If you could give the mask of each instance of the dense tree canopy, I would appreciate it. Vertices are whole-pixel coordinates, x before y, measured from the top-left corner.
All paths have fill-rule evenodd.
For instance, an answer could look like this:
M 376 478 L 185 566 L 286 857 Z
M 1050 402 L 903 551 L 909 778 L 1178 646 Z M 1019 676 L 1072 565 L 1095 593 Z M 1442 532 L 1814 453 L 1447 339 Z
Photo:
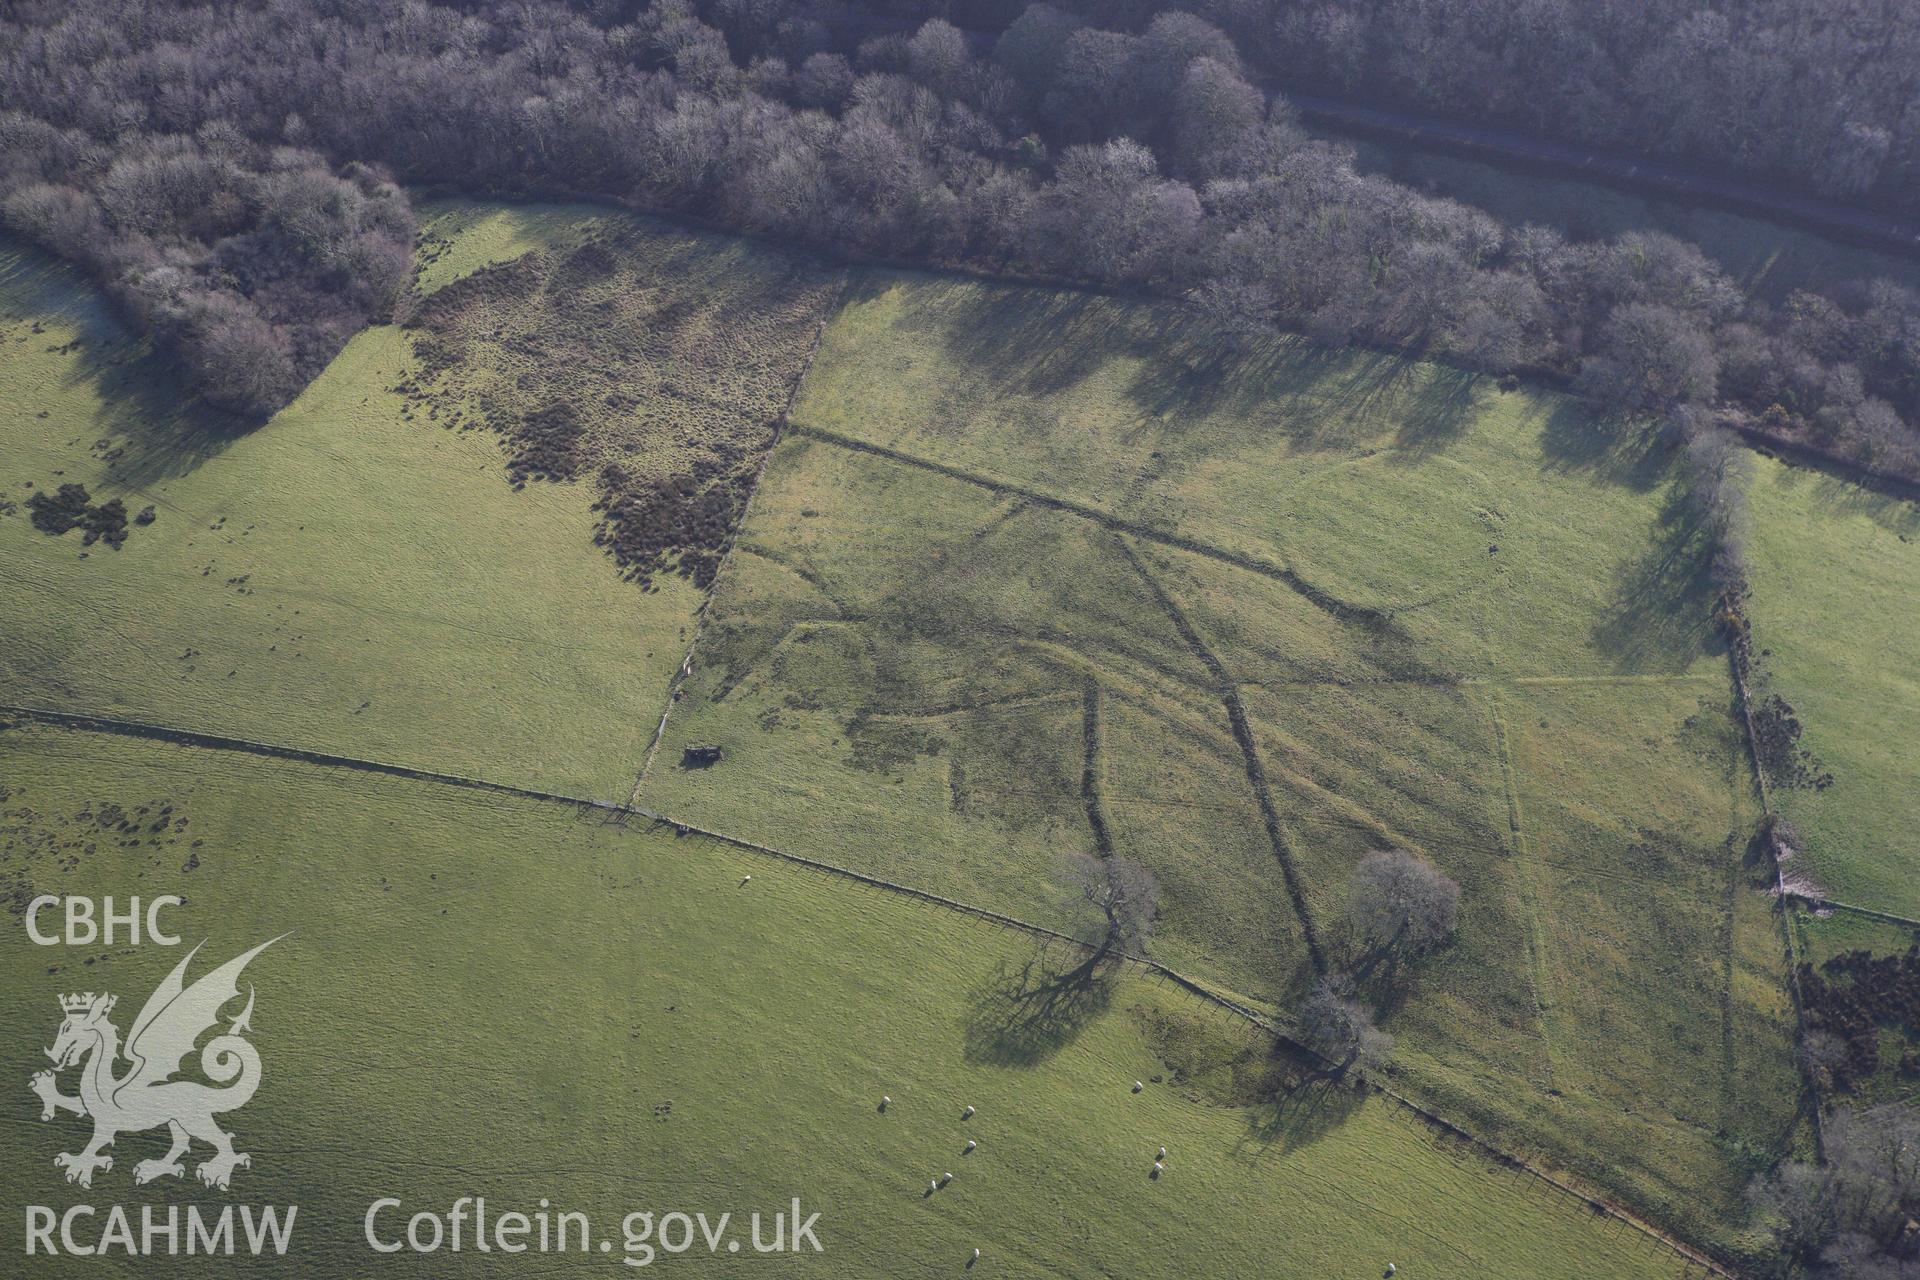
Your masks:
M 283 404 L 359 325 L 384 315 L 404 276 L 410 218 L 396 180 L 473 191 L 596 196 L 850 253 L 1073 278 L 1185 296 L 1235 344 L 1279 323 L 1329 342 L 1356 340 L 1418 349 L 1482 369 L 1552 372 L 1623 408 L 1657 414 L 1704 406 L 1768 421 L 1879 467 L 1920 470 L 1920 296 L 1887 282 L 1863 282 L 1769 306 L 1747 298 L 1693 247 L 1652 232 L 1579 243 L 1357 172 L 1345 149 L 1304 135 L 1285 102 L 1262 92 L 1273 62 L 1304 37 L 1260 35 L 1262 2 L 1116 6 L 1094 26 L 1064 8 L 977 0 L 950 8 L 961 29 L 912 0 L 880 9 L 797 0 L 522 0 L 454 5 L 423 0 L 214 0 L 207 4 L 26 0 L 0 22 L 0 216 L 11 229 L 83 264 L 185 361 L 215 401 L 255 413 Z M 1331 60 L 1382 58 L 1369 37 Z M 1348 22 L 1332 3 L 1314 21 Z
M 1558 136 L 1783 179 L 1822 193 L 1920 210 L 1920 4 L 1906 0 L 1335 0 L 1195 0 L 1193 9 L 1221 24 L 1283 84 L 1549 132 Z M 1110 0 L 1074 0 L 1086 14 L 1114 22 Z M 1122 10 L 1154 8 L 1137 0 Z
M 1784 1255 L 1811 1280 L 1911 1280 L 1920 1274 L 1920 1228 L 1914 1225 L 1920 1214 L 1920 1114 L 1909 1104 L 1892 1104 L 1872 1110 L 1836 1109 L 1825 1124 L 1825 1163 L 1786 1162 L 1754 1182 L 1749 1191 L 1751 1201 L 1772 1229 Z

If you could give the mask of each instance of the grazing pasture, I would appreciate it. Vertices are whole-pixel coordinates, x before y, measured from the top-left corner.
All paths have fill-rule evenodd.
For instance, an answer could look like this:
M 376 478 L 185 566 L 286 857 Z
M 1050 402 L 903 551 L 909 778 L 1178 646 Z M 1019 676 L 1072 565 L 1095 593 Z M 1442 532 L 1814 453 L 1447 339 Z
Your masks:
M 1786 868 L 1830 897 L 1901 915 L 1920 918 L 1920 878 L 1913 834 L 1920 809 L 1920 758 L 1911 745 L 1914 723 L 1920 712 L 1920 636 L 1913 625 L 1913 601 L 1920 584 L 1920 505 L 1867 491 L 1821 472 L 1759 458 L 1752 493 L 1753 594 L 1748 606 L 1758 671 L 1757 700 L 1782 699 L 1801 728 L 1787 767 L 1775 780 L 1775 804 L 1799 828 L 1805 848 Z M 1804 780 L 1830 774 L 1826 786 Z
M 799 369 L 832 277 L 722 239 L 649 229 L 607 212 L 549 208 L 430 219 L 433 282 L 444 285 L 501 257 L 543 280 L 594 242 L 615 279 L 658 271 L 658 287 L 627 298 L 617 331 L 649 335 L 647 343 L 619 345 L 601 312 L 542 305 L 545 297 L 439 306 L 444 331 L 376 327 L 361 333 L 296 402 L 262 426 L 225 419 L 192 402 L 77 278 L 30 253 L 9 249 L 0 265 L 0 393 L 9 407 L 0 479 L 0 700 L 132 718 L 608 797 L 627 794 L 702 601 L 693 571 L 656 573 L 646 592 L 620 578 L 600 540 L 615 522 L 598 476 L 512 485 L 514 453 L 496 437 L 553 400 L 585 391 L 517 377 L 531 363 L 560 380 L 591 377 L 596 446 L 622 460 L 633 483 L 697 472 L 708 454 L 724 454 L 728 477 L 750 465 Z M 36 529 L 31 499 L 80 483 L 96 505 L 116 499 L 134 516 L 118 549 Z M 767 301 L 771 291 L 783 301 L 751 333 L 765 339 L 752 353 L 695 339 L 718 311 Z M 708 412 L 699 435 L 677 388 L 710 382 L 734 396 L 733 407 Z M 491 310 L 501 339 L 470 337 L 475 309 Z M 416 347 L 430 335 L 438 341 L 430 371 Z M 698 290 L 692 298 L 668 297 L 676 279 Z M 790 343 L 770 340 L 780 323 L 794 327 Z M 676 328 L 646 320 L 676 310 Z M 572 346 L 595 350 L 587 369 Z
M 627 1212 L 733 1214 L 728 1234 L 747 1242 L 750 1212 L 817 1211 L 821 1252 L 783 1261 L 819 1275 L 961 1274 L 976 1248 L 986 1275 L 1378 1275 L 1391 1260 L 1403 1274 L 1582 1279 L 1701 1275 L 1660 1243 L 1437 1131 L 1389 1101 L 1307 1079 L 1229 1014 L 1135 970 L 1051 991 L 1066 958 L 1019 931 L 716 842 L 564 805 L 362 773 L 45 727 L 0 729 L 0 833 L 16 913 L 23 893 L 184 894 L 168 922 L 203 950 L 193 972 L 291 930 L 248 967 L 264 1083 L 251 1103 L 226 1118 L 253 1164 L 234 1173 L 236 1199 L 299 1207 L 291 1256 L 308 1276 L 513 1274 L 531 1265 L 620 1273 Z M 125 1021 L 184 952 L 160 948 L 36 948 L 15 920 L 0 951 L 0 1005 L 23 1045 L 51 1042 L 68 989 L 116 992 Z M 404 1199 L 376 1223 L 385 1239 L 400 1237 L 408 1213 L 446 1210 L 461 1195 L 485 1195 L 490 1211 L 579 1210 L 611 1253 L 532 1258 L 473 1251 L 374 1256 L 362 1239 L 368 1205 L 382 1195 Z M 11 1204 L 164 1204 L 184 1197 L 169 1180 L 135 1188 L 132 1164 L 161 1148 L 161 1134 L 125 1134 L 89 1192 L 65 1185 L 50 1158 L 85 1137 L 75 1116 L 41 1123 L 23 1084 L 0 1146 L 0 1191 Z M 716 1274 L 757 1274 L 776 1264 L 742 1247 L 710 1257 L 696 1234 L 697 1265 Z M 205 1273 L 205 1258 L 142 1260 L 143 1274 Z M 66 1258 L 35 1262 L 48 1275 L 92 1268 Z
M 1756 1163 L 1798 1141 L 1783 939 L 1742 853 L 1758 811 L 1731 707 L 1726 655 L 1710 628 L 1704 540 L 1692 524 L 1666 449 L 1650 433 L 1594 418 L 1574 401 L 1384 355 L 1329 353 L 1286 339 L 1232 356 L 1166 308 L 1099 297 L 875 272 L 858 274 L 832 322 L 720 582 L 641 802 L 690 821 L 1050 923 L 1063 919 L 1055 877 L 1063 854 L 1106 850 L 1139 858 L 1162 882 L 1156 956 L 1284 1013 L 1303 995 L 1316 966 L 1359 964 L 1340 928 L 1348 873 L 1376 847 L 1421 852 L 1464 886 L 1459 939 L 1432 959 L 1365 976 L 1400 1046 L 1394 1079 L 1444 1112 L 1619 1193 L 1693 1236 L 1741 1249 L 1741 1191 Z M 720 748 L 708 768 L 677 768 L 686 747 Z
M 267 1111 L 287 1154 L 322 1151 L 344 1178 L 299 1176 L 335 1271 L 358 1266 L 354 1196 L 396 1168 L 378 1138 L 398 1132 L 449 1199 L 473 1170 L 511 1182 L 551 1169 L 590 1207 L 800 1194 L 845 1206 L 837 1273 L 994 1266 L 1026 1273 L 1244 1273 L 1284 1255 L 1298 1274 L 1676 1275 L 1678 1257 L 1533 1179 L 1445 1142 L 1407 1111 L 1318 1081 L 1227 1012 L 1132 968 L 1109 985 L 1059 984 L 1069 953 L 981 921 L 683 832 L 674 823 L 771 846 L 1055 928 L 1076 919 L 1061 872 L 1070 854 L 1128 856 L 1160 882 L 1152 957 L 1285 1024 L 1321 971 L 1349 971 L 1397 1045 L 1384 1083 L 1453 1122 L 1731 1258 L 1762 1251 L 1740 1195 L 1751 1174 L 1807 1144 L 1782 929 L 1747 841 L 1760 816 L 1698 531 L 1667 445 L 1565 397 L 1416 361 L 1279 339 L 1231 353 L 1170 305 L 821 264 L 595 209 L 432 205 L 403 324 L 364 332 L 296 402 L 264 425 L 225 421 L 191 401 L 71 276 L 17 250 L 0 262 L 0 385 L 10 412 L 0 487 L 0 702 L 117 717 L 647 807 L 670 824 L 391 777 L 35 727 L 0 730 L 9 901 L 58 883 L 81 893 L 187 891 L 194 919 L 270 931 L 300 921 L 304 1069 Z M 1902 802 L 1900 610 L 1913 508 L 1767 465 L 1755 491 L 1753 619 L 1764 693 L 1792 704 L 1812 787 L 1775 787 L 1833 894 L 1900 911 Z M 1461 885 L 1458 934 L 1423 958 L 1364 953 L 1344 923 L 1352 869 L 1385 847 L 1418 854 Z M 487 1098 L 535 1127 L 524 1151 L 442 1099 Z M 425 1072 L 390 1038 L 413 1024 L 422 1044 L 454 1047 Z M 1002 1147 L 975 1126 L 1008 1117 L 1005 1182 L 975 1178 Z M 1833 920 L 1798 921 L 1803 951 L 1838 955 Z M 935 1142 L 966 1105 L 976 1153 Z M 91 969 L 130 973 L 147 960 L 104 951 Z M 20 945 L 12 993 L 46 965 Z

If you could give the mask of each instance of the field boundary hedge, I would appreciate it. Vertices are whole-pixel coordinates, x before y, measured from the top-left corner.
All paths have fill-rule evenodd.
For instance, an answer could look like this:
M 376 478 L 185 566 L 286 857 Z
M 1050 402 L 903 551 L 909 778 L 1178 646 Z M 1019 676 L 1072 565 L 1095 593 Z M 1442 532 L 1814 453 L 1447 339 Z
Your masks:
M 1288 566 L 1124 518 L 1085 503 L 1033 489 L 822 428 L 793 423 L 792 432 L 845 449 L 924 470 L 998 494 L 1020 498 L 1031 503 L 1086 519 L 1110 530 L 1209 558 L 1283 583 L 1318 608 L 1342 622 L 1353 622 L 1380 631 L 1392 626 L 1392 612 L 1347 602 L 1312 584 Z
M 723 833 L 704 829 L 638 806 L 363 758 L 103 715 L 64 712 L 0 702 L 0 716 L 51 726 L 361 771 L 500 794 L 616 815 L 640 817 L 658 825 L 924 902 L 1036 936 L 1089 950 L 1087 943 L 1052 928 L 910 886 Z M 1522 1157 L 1506 1151 L 1376 1079 L 1369 1078 L 1363 1086 L 1396 1103 L 1443 1134 L 1466 1143 L 1509 1168 L 1529 1174 L 1551 1188 L 1581 1201 L 1591 1211 L 1611 1217 L 1712 1275 L 1737 1280 L 1736 1273 L 1626 1209 L 1590 1193 Z M 1127 952 L 1108 952 L 1123 961 L 1278 1038 L 1290 1048 L 1323 1061 L 1281 1021 L 1154 960 Z M 15 727 L 0 718 L 0 732 Z

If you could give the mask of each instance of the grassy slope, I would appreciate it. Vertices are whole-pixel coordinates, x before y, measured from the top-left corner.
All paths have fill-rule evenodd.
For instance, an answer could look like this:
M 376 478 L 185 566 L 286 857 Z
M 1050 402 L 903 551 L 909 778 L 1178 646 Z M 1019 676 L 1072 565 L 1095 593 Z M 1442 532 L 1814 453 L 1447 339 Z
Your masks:
M 527 253 L 574 239 L 586 223 L 608 217 L 605 207 L 592 205 L 517 204 L 508 206 L 453 197 L 416 197 L 414 203 L 418 215 L 421 250 L 416 259 L 415 287 L 428 294 L 485 266 L 509 262 Z
M 539 485 L 509 493 L 494 440 L 442 430 L 388 390 L 413 368 L 407 338 L 383 326 L 362 333 L 296 403 L 258 430 L 241 431 L 193 406 L 76 281 L 32 256 L 9 251 L 3 271 L 4 495 L 20 507 L 0 524 L 0 578 L 13 603 L 0 620 L 0 698 L 123 715 L 617 798 L 627 793 L 701 597 L 685 580 L 665 574 L 650 595 L 621 582 L 594 543 L 591 485 Z M 530 209 L 488 213 L 455 206 L 427 219 L 436 244 L 429 284 L 578 232 L 590 220 L 587 210 Z M 77 533 L 55 540 L 29 528 L 23 503 L 33 482 L 49 490 L 69 480 L 160 513 L 115 553 L 99 546 L 83 558 Z
M 1493 392 L 1490 382 L 1460 371 L 1368 352 L 1326 352 L 1299 340 L 1277 340 L 1241 359 L 1225 358 L 1206 334 L 1190 331 L 1179 308 L 947 280 L 872 274 L 828 330 L 794 420 L 1087 503 L 1135 522 L 1296 569 L 1311 585 L 1354 605 L 1390 609 L 1427 664 L 1463 674 L 1682 674 L 1716 669 L 1704 620 L 1705 584 L 1670 501 L 1666 456 L 1643 437 L 1611 445 L 1609 430 L 1566 396 Z
M 722 742 L 730 759 L 707 775 L 660 768 L 644 797 L 676 815 L 1032 915 L 1050 912 L 1054 858 L 1090 842 L 1081 778 L 1089 722 L 1098 799 L 1118 848 L 1149 860 L 1168 887 L 1161 953 L 1196 972 L 1283 1002 L 1303 977 L 1300 933 L 1196 634 L 1239 689 L 1317 917 L 1335 915 L 1346 868 L 1377 837 L 1421 847 L 1469 886 L 1468 928 L 1392 1017 L 1411 1085 L 1517 1146 L 1534 1141 L 1700 1237 L 1722 1240 L 1744 1170 L 1729 1150 L 1779 1146 L 1791 1088 L 1767 917 L 1728 882 L 1723 836 L 1744 818 L 1719 731 L 1687 722 L 1723 714 L 1724 669 L 1706 641 L 1697 556 L 1671 511 L 1663 459 L 1636 444 L 1606 449 L 1579 410 L 1428 366 L 1279 345 L 1223 366 L 1186 338 L 1174 313 L 1101 300 L 879 275 L 834 326 L 796 417 L 1294 569 L 1319 592 L 1396 613 L 1386 632 L 1335 619 L 1284 583 L 1067 514 L 797 435 L 775 456 L 661 763 L 692 742 Z M 492 444 L 409 420 L 390 386 L 405 355 L 389 330 L 366 334 L 288 414 L 236 441 L 168 400 L 154 373 L 64 279 L 26 262 L 10 273 L 7 379 L 50 416 L 9 423 L 52 483 L 111 474 L 161 498 L 162 521 L 90 556 L 6 518 L 0 572 L 48 604 L 10 614 L 0 681 L 6 695 L 616 795 L 642 745 L 693 600 L 623 590 L 587 542 L 583 493 L 538 485 L 508 497 Z M 1526 735 L 1532 694 L 1514 678 L 1647 682 L 1647 697 L 1571 714 L 1602 738 L 1641 742 L 1588 778 L 1580 735 Z M 554 210 L 500 217 L 469 208 L 438 215 L 428 285 L 556 234 Z M 1681 853 L 1656 864 L 1664 911 L 1648 917 L 1641 896 L 1573 894 L 1556 864 L 1622 865 L 1639 854 L 1641 793 L 1666 797 Z M 1602 967 L 1648 949 L 1654 927 L 1685 930 L 1678 959 L 1650 983 Z M 1666 1033 L 1716 1037 L 1717 1061 L 1676 1073 L 1650 1049 Z M 1584 793 L 1571 814 L 1514 837 L 1509 818 L 1563 800 L 1562 772 Z M 1635 1009 L 1602 1039 L 1558 1006 Z M 1619 941 L 1578 958 L 1547 955 L 1561 929 Z M 101 437 L 129 447 L 110 467 L 85 447 Z M 324 564 L 328 598 L 289 592 Z M 1379 682 L 1372 693 L 1291 685 L 1324 680 Z M 93 335 L 78 354 L 49 352 L 71 332 Z M 1751 1088 L 1737 1111 L 1724 1103 L 1736 1072 Z M 1453 692 L 1421 684 L 1437 674 L 1475 681 Z
M 1911 747 L 1914 719 L 1920 712 L 1920 636 L 1913 625 L 1915 592 L 1920 583 L 1920 511 L 1912 503 L 1882 498 L 1817 472 L 1761 459 L 1752 495 L 1753 593 L 1749 608 L 1766 687 L 1792 703 L 1805 729 L 1802 743 L 1835 777 L 1826 790 L 1782 789 L 1775 794 L 1781 809 L 1801 828 L 1810 847 L 1806 872 L 1834 898 L 1900 914 L 1920 917 L 1920 885 L 1912 838 L 1920 786 L 1920 759 Z
M 1408 1276 L 1676 1276 L 1676 1260 L 1639 1235 L 1514 1172 L 1449 1147 L 1389 1103 L 1304 1094 L 1283 1107 L 1209 1106 L 1163 1084 L 1132 1096 L 1127 1083 L 1163 1072 L 1142 1019 L 1169 1016 L 1230 1042 L 1236 1026 L 1197 1001 L 1133 975 L 1022 1066 L 994 1053 L 1004 1008 L 990 993 L 1032 953 L 1022 936 L 701 839 L 618 827 L 555 806 L 385 778 L 77 733 L 20 728 L 0 732 L 0 829 L 14 888 L 53 893 L 186 893 L 175 920 L 216 959 L 291 928 L 249 971 L 266 1085 L 230 1122 L 255 1164 L 235 1175 L 239 1199 L 301 1205 L 295 1244 L 306 1276 L 364 1274 L 359 1218 L 377 1194 L 441 1210 L 458 1194 L 486 1193 L 495 1212 L 546 1197 L 608 1225 L 629 1207 L 744 1212 L 799 1197 L 822 1213 L 820 1275 L 957 1274 L 974 1246 L 990 1275 L 1376 1275 L 1389 1258 Z M 54 952 L 29 946 L 16 921 L 0 947 L 0 1007 L 27 1042 L 53 1033 L 55 993 L 75 987 L 118 992 L 123 1019 L 180 954 L 153 948 Z M 77 1121 L 32 1122 L 23 1090 L 0 1140 L 0 1198 L 12 1204 L 205 1200 L 180 1188 L 131 1188 L 130 1165 L 156 1141 L 128 1135 L 90 1194 L 64 1186 L 46 1162 L 81 1136 Z M 552 1269 L 552 1262 L 445 1254 L 380 1258 L 380 1270 L 439 1275 Z M 97 825 L 108 802 L 187 824 L 125 846 Z M 718 1273 L 764 1271 L 752 1254 L 702 1261 Z M 124 1270 L 146 1275 L 205 1265 L 150 1260 Z M 925 1179 L 951 1168 L 955 1184 L 928 1200 Z M 1159 1144 L 1171 1151 L 1165 1178 L 1145 1176 Z
M 1098 299 L 873 273 L 831 326 L 758 499 L 643 800 L 686 818 L 1032 915 L 1051 911 L 1050 861 L 1094 841 L 1081 794 L 1085 686 L 1098 686 L 1097 791 L 1116 848 L 1146 860 L 1165 885 L 1159 953 L 1182 967 L 1283 1004 L 1303 983 L 1302 941 L 1212 675 L 1181 634 L 1180 621 L 1235 682 L 1315 918 L 1332 941 L 1347 869 L 1372 846 L 1419 847 L 1468 886 L 1461 942 L 1420 972 L 1390 1023 L 1411 1086 L 1510 1140 L 1582 1170 L 1699 1235 L 1727 1240 L 1750 1158 L 1790 1142 L 1794 1095 L 1777 925 L 1736 875 L 1735 835 L 1753 819 L 1728 705 L 1725 659 L 1708 633 L 1699 544 L 1677 510 L 1665 456 L 1643 437 L 1617 443 L 1568 400 L 1492 388 L 1438 367 L 1277 343 L 1242 360 L 1224 360 L 1187 336 L 1175 311 Z M 1333 617 L 1291 586 L 1207 555 L 828 442 L 808 429 L 858 438 L 997 483 L 1087 504 L 1136 526 L 1292 570 L 1318 593 L 1394 614 L 1384 630 Z M 681 745 L 723 745 L 728 759 L 707 772 L 672 768 Z M 863 748 L 889 716 L 915 727 Z M 1674 1037 L 1703 1049 L 1676 1070 Z

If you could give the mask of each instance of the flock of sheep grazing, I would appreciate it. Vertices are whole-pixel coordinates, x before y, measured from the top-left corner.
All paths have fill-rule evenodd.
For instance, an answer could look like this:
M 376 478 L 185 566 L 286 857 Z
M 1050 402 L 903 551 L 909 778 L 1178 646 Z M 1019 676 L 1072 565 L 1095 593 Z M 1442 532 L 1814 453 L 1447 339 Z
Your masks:
M 954 1175 L 949 1171 L 930 1179 L 925 1196 L 929 1198 L 953 1181 Z M 1167 1155 L 1167 1148 L 1162 1144 L 1157 1150 L 1149 1177 L 1156 1180 L 1162 1175 Z M 976 1108 L 970 1104 L 965 1106 L 959 1118 L 964 1122 L 971 1119 L 976 1113 Z M 894 1102 L 890 1095 L 882 1095 L 878 1110 L 884 1114 Z M 965 1144 L 962 1155 L 970 1155 L 978 1148 L 978 1141 L 970 1138 Z M 982 1258 L 982 1251 L 975 1247 L 967 1264 L 969 1269 Z M 1138 1093 L 1144 1089 L 1144 1083 L 1135 1080 L 1131 1092 Z

